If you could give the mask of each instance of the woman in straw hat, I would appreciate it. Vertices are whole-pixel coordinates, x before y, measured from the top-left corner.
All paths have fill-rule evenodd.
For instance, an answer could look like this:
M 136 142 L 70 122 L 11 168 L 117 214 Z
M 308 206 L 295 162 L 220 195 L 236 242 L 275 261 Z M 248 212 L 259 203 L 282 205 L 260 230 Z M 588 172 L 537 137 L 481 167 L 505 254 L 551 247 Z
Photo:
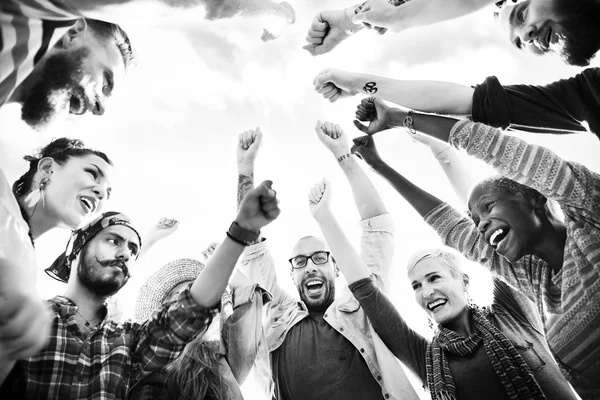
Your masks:
M 457 256 L 448 249 L 427 250 L 416 253 L 409 262 L 408 274 L 417 302 L 437 325 L 434 340 L 428 340 L 409 328 L 394 306 L 372 281 L 370 271 L 345 236 L 330 209 L 331 189 L 328 182 L 315 185 L 309 196 L 311 211 L 319 225 L 354 295 L 360 303 L 374 328 L 391 351 L 419 376 L 428 389 L 433 400 L 472 399 L 579 399 L 556 364 L 546 342 L 542 324 L 534 307 L 525 297 L 500 281 L 495 280 L 494 301 L 490 309 L 481 309 L 468 301 L 469 276 L 463 273 Z
M 268 351 L 261 342 L 262 334 L 262 326 L 261 322 L 263 305 L 269 301 L 271 297 L 269 293 L 256 284 L 242 284 L 223 294 L 221 302 L 221 312 L 215 318 L 208 329 L 187 345 L 179 357 L 171 363 L 160 373 L 154 373 L 131 388 L 129 399 L 243 399 L 239 386 L 245 381 L 256 359 L 268 362 Z M 147 320 L 161 304 L 176 299 L 180 291 L 190 284 L 203 270 L 204 264 L 198 260 L 184 258 L 175 260 L 165 265 L 148 279 L 141 288 L 135 306 L 135 320 Z M 214 251 L 216 244 L 212 244 L 205 253 L 205 257 Z M 241 282 L 239 274 L 231 282 Z

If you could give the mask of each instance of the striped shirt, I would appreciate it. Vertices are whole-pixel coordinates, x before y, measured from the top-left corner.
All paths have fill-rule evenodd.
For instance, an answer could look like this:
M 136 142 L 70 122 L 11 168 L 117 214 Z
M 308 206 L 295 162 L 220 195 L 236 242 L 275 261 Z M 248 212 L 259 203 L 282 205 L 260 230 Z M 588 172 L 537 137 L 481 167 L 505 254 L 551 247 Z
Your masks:
M 25 382 L 26 398 L 36 399 L 41 398 L 66 400 L 71 399 L 125 399 L 128 390 L 133 383 L 154 371 L 159 370 L 177 357 L 184 347 L 189 342 L 211 322 L 216 311 L 199 307 L 192 298 L 188 288 L 181 293 L 176 301 L 166 303 L 153 314 L 152 318 L 142 324 L 130 322 L 119 324 L 107 317 L 97 328 L 92 330 L 87 337 L 83 336 L 76 323 L 75 318 L 77 307 L 71 300 L 61 296 L 49 300 L 54 314 L 51 325 L 51 332 L 49 342 L 45 349 L 33 357 L 17 362 Z
M 560 271 L 555 274 L 546 262 L 533 256 L 527 256 L 512 264 L 495 252 L 478 230 L 473 221 L 444 203 L 435 208 L 425 216 L 425 220 L 438 232 L 445 244 L 456 249 L 471 260 L 479 262 L 520 290 L 536 304 L 544 325 L 549 345 L 561 364 L 574 387 L 583 398 L 600 398 L 600 299 L 600 176 L 580 164 L 565 161 L 550 150 L 504 134 L 499 130 L 483 124 L 460 120 L 452 129 L 449 142 L 456 147 L 464 149 L 471 155 L 481 159 L 496 169 L 500 174 L 537 190 L 548 198 L 557 201 L 563 210 L 567 232 L 563 265 Z
M 33 70 L 35 66 L 40 60 L 74 24 L 79 17 L 63 10 L 52 4 L 50 0 L 0 0 L 0 107 L 7 102 L 14 91 Z

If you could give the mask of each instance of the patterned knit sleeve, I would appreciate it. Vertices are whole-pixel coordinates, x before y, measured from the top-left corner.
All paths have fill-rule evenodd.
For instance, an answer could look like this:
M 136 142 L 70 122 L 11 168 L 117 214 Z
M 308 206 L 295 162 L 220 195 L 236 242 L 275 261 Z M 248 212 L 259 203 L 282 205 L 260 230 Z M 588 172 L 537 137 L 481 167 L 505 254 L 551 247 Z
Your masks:
M 199 306 L 192 297 L 189 286 L 179 294 L 177 300 L 165 303 L 155 311 L 150 319 L 140 326 L 138 331 L 139 339 L 135 348 L 135 355 L 134 362 L 141 362 L 141 376 L 145 376 L 151 372 L 159 370 L 175 359 L 186 345 L 209 326 L 217 312 L 219 308 L 207 309 Z
M 493 167 L 500 174 L 538 191 L 546 197 L 553 200 L 583 216 L 596 227 L 600 227 L 600 175 L 577 163 L 565 161 L 553 152 L 541 146 L 530 144 L 519 138 L 503 134 L 501 130 L 479 123 L 462 120 L 456 123 L 451 131 L 449 142 L 455 147 L 464 149 L 471 155 L 484 161 Z

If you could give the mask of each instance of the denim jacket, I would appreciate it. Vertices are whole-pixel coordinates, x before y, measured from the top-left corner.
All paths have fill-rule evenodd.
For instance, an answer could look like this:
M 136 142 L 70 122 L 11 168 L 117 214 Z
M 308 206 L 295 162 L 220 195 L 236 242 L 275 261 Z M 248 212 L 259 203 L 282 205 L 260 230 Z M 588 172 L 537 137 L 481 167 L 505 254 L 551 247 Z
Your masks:
M 353 296 L 346 286 L 326 311 L 324 318 L 327 323 L 359 349 L 375 380 L 380 384 L 383 398 L 400 400 L 411 399 L 419 399 L 396 358 L 387 348 L 375 332 L 357 300 Z M 265 240 L 247 248 L 241 261 L 241 270 L 251 281 L 256 282 L 271 292 L 273 298 L 267 311 L 267 319 L 264 323 L 269 352 L 276 350 L 284 342 L 287 332 L 309 314 L 305 304 L 286 293 L 278 284 L 273 260 Z M 394 248 L 394 224 L 388 213 L 361 221 L 362 234 L 361 239 L 361 256 L 375 276 L 378 284 L 385 291 L 389 286 Z M 277 371 L 268 371 L 273 374 L 275 397 L 279 398 Z

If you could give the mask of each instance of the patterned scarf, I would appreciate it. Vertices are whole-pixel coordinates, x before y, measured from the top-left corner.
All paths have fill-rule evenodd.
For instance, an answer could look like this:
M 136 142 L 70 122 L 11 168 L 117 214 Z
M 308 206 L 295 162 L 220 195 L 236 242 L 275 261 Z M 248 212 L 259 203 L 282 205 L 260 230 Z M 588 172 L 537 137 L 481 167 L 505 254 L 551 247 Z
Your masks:
M 517 400 L 542 399 L 546 398 L 525 361 L 507 337 L 491 324 L 487 318 L 488 312 L 473 307 L 471 311 L 475 325 L 471 334 L 468 338 L 461 337 L 456 333 L 440 326 L 433 340 L 428 346 L 426 356 L 426 363 L 427 381 L 432 400 L 457 400 L 456 390 L 445 352 L 462 357 L 474 355 L 483 341 L 484 348 L 494 370 L 500 379 L 510 399 Z

